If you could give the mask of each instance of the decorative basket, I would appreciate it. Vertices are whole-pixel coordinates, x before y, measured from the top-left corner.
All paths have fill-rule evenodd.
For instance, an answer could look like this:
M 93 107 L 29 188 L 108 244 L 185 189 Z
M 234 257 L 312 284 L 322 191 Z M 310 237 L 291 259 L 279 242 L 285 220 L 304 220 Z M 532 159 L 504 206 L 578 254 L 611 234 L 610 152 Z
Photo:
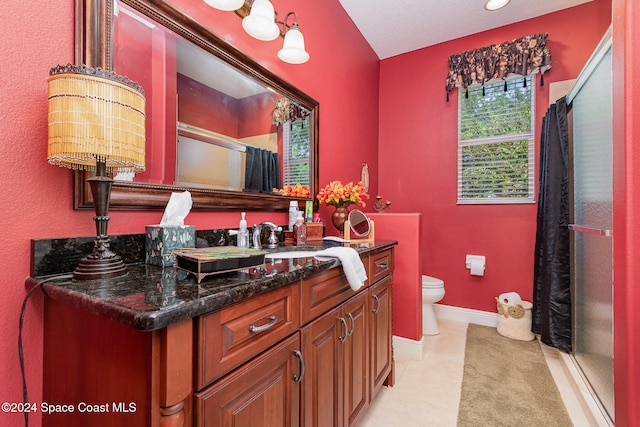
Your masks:
M 510 305 L 504 304 L 496 297 L 498 313 L 497 324 L 497 332 L 502 335 L 509 338 L 524 341 L 532 341 L 536 336 L 531 332 L 532 316 L 532 303 L 523 300 L 520 304 Z

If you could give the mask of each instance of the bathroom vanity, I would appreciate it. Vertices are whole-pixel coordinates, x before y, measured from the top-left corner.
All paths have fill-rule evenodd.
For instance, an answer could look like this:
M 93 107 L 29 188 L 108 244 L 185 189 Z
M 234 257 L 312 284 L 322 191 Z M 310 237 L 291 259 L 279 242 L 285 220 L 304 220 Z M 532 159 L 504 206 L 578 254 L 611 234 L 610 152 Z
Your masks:
M 207 278 L 199 284 L 184 272 L 142 264 L 130 264 L 128 276 L 100 282 L 28 279 L 26 287 L 41 286 L 45 294 L 43 404 L 51 414 L 43 414 L 43 426 L 77 425 L 172 426 L 347 426 L 359 421 L 382 386 L 393 385 L 391 306 L 395 241 L 374 242 L 357 247 L 368 274 L 368 281 L 357 291 L 352 290 L 336 260 L 318 260 L 312 257 L 266 260 L 265 265 Z

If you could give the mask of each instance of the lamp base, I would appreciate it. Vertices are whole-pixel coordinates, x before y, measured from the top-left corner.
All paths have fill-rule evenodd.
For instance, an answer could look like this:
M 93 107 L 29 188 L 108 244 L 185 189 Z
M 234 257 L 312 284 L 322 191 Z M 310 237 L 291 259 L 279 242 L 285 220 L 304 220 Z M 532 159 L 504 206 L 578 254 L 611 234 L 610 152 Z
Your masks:
M 110 258 L 94 259 L 89 257 L 83 258 L 73 274 L 73 279 L 78 280 L 94 280 L 107 279 L 124 276 L 128 273 L 125 265 L 120 256 L 115 256 Z

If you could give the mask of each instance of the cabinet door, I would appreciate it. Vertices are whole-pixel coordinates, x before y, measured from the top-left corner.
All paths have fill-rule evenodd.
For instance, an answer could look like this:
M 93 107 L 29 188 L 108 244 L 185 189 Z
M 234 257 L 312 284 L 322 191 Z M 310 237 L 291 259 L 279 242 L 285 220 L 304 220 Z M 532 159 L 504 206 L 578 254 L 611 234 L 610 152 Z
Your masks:
M 341 307 L 337 307 L 314 321 L 302 329 L 302 353 L 306 364 L 305 375 L 302 380 L 302 395 L 301 424 L 306 427 L 343 427 L 344 412 L 343 377 L 343 342 L 347 337 L 348 328 L 346 320 L 341 316 Z
M 343 357 L 344 363 L 345 417 L 345 423 L 351 425 L 355 423 L 359 416 L 365 412 L 369 404 L 369 357 L 368 306 L 368 292 L 364 291 L 343 304 L 343 316 L 346 320 L 349 327 L 349 337 L 343 342 L 344 352 Z
M 393 358 L 392 353 L 392 332 L 391 311 L 392 303 L 391 299 L 392 293 L 392 276 L 390 275 L 370 287 L 369 291 L 370 299 L 370 310 L 369 333 L 371 355 L 370 359 L 371 369 L 371 399 L 374 398 L 389 375 L 392 369 Z M 393 386 L 392 378 L 388 385 Z
M 300 385 L 296 380 L 302 369 L 301 359 L 295 353 L 300 350 L 299 334 L 296 333 L 265 353 L 234 371 L 195 396 L 196 426 L 250 427 L 261 426 L 268 427 L 299 426 Z

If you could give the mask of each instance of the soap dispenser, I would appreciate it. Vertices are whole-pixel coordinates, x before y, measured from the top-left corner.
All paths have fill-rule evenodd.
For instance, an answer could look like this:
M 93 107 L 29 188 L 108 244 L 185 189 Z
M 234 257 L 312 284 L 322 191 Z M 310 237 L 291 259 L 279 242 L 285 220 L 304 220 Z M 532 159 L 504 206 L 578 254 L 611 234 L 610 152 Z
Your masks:
M 307 243 L 307 230 L 305 222 L 302 211 L 299 211 L 294 226 L 293 236 L 294 238 L 294 245 L 303 245 Z
M 239 223 L 239 227 L 237 237 L 237 247 L 248 248 L 249 246 L 249 232 L 247 228 L 246 213 L 242 211 L 241 215 L 241 219 Z

